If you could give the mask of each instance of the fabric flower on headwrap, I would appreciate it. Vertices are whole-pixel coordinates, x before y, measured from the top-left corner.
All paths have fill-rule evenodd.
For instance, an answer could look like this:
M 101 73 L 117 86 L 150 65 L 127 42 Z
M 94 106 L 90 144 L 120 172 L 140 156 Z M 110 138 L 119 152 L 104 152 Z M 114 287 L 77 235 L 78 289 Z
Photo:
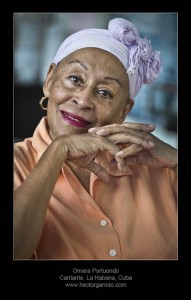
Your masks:
M 81 30 L 69 36 L 60 46 L 53 60 L 53 63 L 57 64 L 66 56 L 79 49 L 90 47 L 100 48 L 111 53 L 121 61 L 125 68 L 129 78 L 129 96 L 132 100 L 137 95 L 143 83 L 150 84 L 153 80 L 157 79 L 162 69 L 162 65 L 159 52 L 153 50 L 150 40 L 147 38 L 140 38 L 138 31 L 134 25 L 134 24 L 122 18 L 116 18 L 109 21 L 108 30 L 104 29 L 98 29 L 94 28 Z
M 147 38 L 140 38 L 137 30 L 134 24 L 122 18 L 115 18 L 110 21 L 108 28 L 114 37 L 120 42 L 124 44 L 127 50 L 129 58 L 128 59 L 128 64 L 126 68 L 131 84 L 131 94 L 136 95 L 140 89 L 143 83 L 148 84 L 152 83 L 156 79 L 157 79 L 160 74 L 162 70 L 162 63 L 160 57 L 160 52 L 154 51 L 151 45 L 151 41 Z

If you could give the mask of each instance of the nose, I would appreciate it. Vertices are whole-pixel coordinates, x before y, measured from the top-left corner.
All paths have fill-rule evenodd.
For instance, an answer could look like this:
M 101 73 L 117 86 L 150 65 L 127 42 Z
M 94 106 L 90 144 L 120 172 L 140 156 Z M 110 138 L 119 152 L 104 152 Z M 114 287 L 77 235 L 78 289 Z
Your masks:
M 88 110 L 92 110 L 94 107 L 93 94 L 91 90 L 92 89 L 86 89 L 82 91 L 77 92 L 79 93 L 75 95 L 72 100 L 75 105 L 78 106 L 79 109 Z

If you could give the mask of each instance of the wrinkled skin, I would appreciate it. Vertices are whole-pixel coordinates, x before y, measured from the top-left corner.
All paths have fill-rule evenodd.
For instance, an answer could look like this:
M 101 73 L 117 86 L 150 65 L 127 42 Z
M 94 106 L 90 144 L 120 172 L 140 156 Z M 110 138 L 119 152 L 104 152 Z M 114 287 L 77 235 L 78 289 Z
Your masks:
M 124 67 L 118 59 L 110 53 L 100 49 L 92 48 L 86 48 L 74 52 L 61 61 L 57 67 L 53 63 L 49 69 L 46 81 L 44 85 L 44 94 L 49 97 L 48 112 L 47 116 L 50 130 L 50 134 L 53 140 L 57 139 L 60 136 L 65 136 L 63 146 L 67 145 L 67 159 L 70 163 L 71 167 L 79 172 L 79 167 L 97 173 L 94 169 L 95 164 L 94 159 L 98 152 L 102 151 L 99 145 L 104 141 L 106 143 L 110 142 L 114 145 L 118 145 L 115 152 L 115 156 L 119 170 L 123 171 L 128 164 L 141 164 L 156 167 L 165 167 L 174 168 L 177 164 L 176 149 L 161 141 L 150 133 L 154 130 L 154 125 L 142 124 L 123 123 L 126 116 L 133 106 L 134 101 L 128 98 L 128 78 Z M 89 122 L 86 126 L 79 127 L 64 120 L 61 111 L 71 113 Z M 82 142 L 79 149 L 80 134 L 84 134 Z M 86 148 L 92 146 L 92 153 L 87 153 Z M 105 175 L 100 177 L 104 180 L 107 176 L 105 170 Z M 95 145 L 92 141 L 92 135 L 94 135 Z M 124 150 L 121 152 L 121 146 Z
M 106 170 L 94 160 L 98 152 L 107 151 L 113 154 L 116 160 L 116 165 L 120 171 L 125 170 L 127 164 L 140 164 L 157 167 L 166 166 L 172 168 L 176 167 L 176 149 L 166 144 L 155 137 L 151 134 L 155 127 L 147 124 L 141 124 L 123 123 L 126 116 L 133 106 L 133 100 L 129 98 L 128 77 L 124 68 L 120 61 L 111 54 L 103 50 L 87 48 L 76 51 L 61 61 L 58 66 L 51 64 L 43 88 L 45 96 L 49 97 L 47 116 L 48 128 L 52 141 L 28 176 L 16 190 L 14 194 L 14 257 L 20 259 L 31 258 L 36 250 L 42 234 L 46 213 L 54 187 L 64 162 L 70 167 L 85 189 L 89 192 L 91 171 L 101 179 L 108 182 L 109 176 Z

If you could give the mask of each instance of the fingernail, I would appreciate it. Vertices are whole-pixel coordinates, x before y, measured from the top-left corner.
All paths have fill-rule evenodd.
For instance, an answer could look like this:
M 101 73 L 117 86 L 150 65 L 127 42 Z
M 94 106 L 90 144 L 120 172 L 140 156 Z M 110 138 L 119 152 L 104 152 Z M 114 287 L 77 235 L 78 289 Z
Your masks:
M 88 129 L 88 132 L 96 132 L 98 129 L 95 127 L 93 128 Z
M 142 144 L 143 147 L 153 146 L 152 147 L 156 145 L 152 142 L 150 141 L 144 141 Z
M 122 157 L 124 153 L 123 150 L 118 152 L 117 151 L 116 156 L 121 157 Z
M 150 130 L 155 128 L 155 126 L 151 124 L 145 124 L 144 126 L 143 124 L 143 128 L 142 126 L 143 130 L 147 130 L 145 131 L 149 130 L 150 132 Z
M 105 133 L 105 129 L 101 129 L 97 131 L 96 134 L 101 135 L 104 133 Z
M 122 164 L 118 164 L 118 168 L 121 172 L 125 172 L 126 171 L 126 167 Z
M 150 146 L 154 146 L 156 144 L 152 143 L 154 142 L 148 141 L 148 143 Z

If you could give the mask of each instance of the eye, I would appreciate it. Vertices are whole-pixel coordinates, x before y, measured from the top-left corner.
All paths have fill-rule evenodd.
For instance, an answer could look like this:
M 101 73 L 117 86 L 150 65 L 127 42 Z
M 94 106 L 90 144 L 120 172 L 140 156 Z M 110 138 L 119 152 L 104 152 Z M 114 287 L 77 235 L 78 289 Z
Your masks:
M 105 98 L 112 98 L 112 96 L 111 92 L 110 92 L 107 90 L 99 90 L 98 93 Z
M 69 78 L 71 82 L 75 85 L 80 85 L 82 83 L 82 79 L 79 77 L 75 75 L 71 75 Z

